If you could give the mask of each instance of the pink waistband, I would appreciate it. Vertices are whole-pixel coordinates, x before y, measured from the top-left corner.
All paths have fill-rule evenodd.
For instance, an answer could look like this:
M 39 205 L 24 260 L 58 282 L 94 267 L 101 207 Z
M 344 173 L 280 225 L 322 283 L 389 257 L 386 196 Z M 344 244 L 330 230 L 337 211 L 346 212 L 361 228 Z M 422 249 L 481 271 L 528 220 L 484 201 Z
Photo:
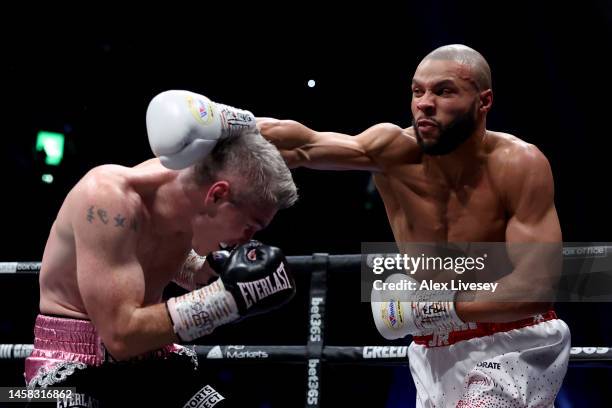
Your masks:
M 104 356 L 104 349 L 100 339 L 94 326 L 90 321 L 66 318 L 52 317 L 42 315 L 38 315 L 34 327 L 34 350 L 42 350 L 79 355 L 80 357 L 79 361 L 91 364 L 99 365 L 102 361 Z
M 69 364 L 91 366 L 97 366 L 114 359 L 107 352 L 93 324 L 89 321 L 69 318 L 53 317 L 39 314 L 36 319 L 34 329 L 34 349 L 31 355 L 25 361 L 25 377 L 28 384 L 36 376 L 42 376 L 61 365 L 65 366 Z M 169 344 L 160 349 L 135 358 L 137 359 L 165 357 L 178 350 L 180 346 Z

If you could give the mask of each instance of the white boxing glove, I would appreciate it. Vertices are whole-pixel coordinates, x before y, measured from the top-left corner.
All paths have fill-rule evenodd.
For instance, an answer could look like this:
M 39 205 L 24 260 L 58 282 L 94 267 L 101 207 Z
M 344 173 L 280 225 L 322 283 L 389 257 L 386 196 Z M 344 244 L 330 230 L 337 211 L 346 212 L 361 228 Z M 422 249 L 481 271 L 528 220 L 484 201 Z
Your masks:
M 153 152 L 165 167 L 176 170 L 189 167 L 210 153 L 220 138 L 236 136 L 248 129 L 256 129 L 255 117 L 251 112 L 234 108 L 229 106 L 213 102 L 206 97 L 192 92 L 179 90 L 170 90 L 159 94 L 153 98 L 148 107 L 146 114 L 146 124 L 149 141 Z
M 408 335 L 426 335 L 441 330 L 450 330 L 462 327 L 464 323 L 455 312 L 454 297 L 457 292 L 451 291 L 418 290 L 420 283 L 408 275 L 402 273 L 398 273 L 389 276 L 383 284 L 387 284 L 383 290 L 377 290 L 373 287 L 371 298 L 371 305 L 373 317 L 377 329 L 384 338 L 391 340 L 402 338 Z

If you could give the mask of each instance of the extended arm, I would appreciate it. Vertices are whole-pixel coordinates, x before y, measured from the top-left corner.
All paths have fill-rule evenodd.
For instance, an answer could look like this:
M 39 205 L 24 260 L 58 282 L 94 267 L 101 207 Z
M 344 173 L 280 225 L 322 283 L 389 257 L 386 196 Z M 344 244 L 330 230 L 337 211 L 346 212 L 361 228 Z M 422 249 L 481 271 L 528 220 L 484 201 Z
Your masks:
M 385 161 L 393 155 L 392 150 L 393 145 L 402 134 L 403 129 L 391 124 L 378 124 L 355 136 L 331 132 L 317 132 L 296 121 L 290 120 L 279 120 L 267 118 L 257 118 L 257 124 L 262 135 L 277 147 L 290 167 L 306 167 L 318 169 L 339 170 L 358 170 L 379 171 L 385 165 Z

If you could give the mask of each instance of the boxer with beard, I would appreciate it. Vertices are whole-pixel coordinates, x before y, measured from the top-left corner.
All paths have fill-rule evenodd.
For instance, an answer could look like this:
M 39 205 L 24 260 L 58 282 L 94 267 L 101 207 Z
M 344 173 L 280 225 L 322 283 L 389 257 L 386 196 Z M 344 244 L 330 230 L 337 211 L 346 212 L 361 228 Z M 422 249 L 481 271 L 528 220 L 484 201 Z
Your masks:
M 543 295 L 559 278 L 560 252 L 551 251 L 549 261 L 534 263 L 534 257 L 520 256 L 510 249 L 517 245 L 561 247 L 562 234 L 554 202 L 553 175 L 547 158 L 537 147 L 509 134 L 486 129 L 486 117 L 492 106 L 493 94 L 489 65 L 480 53 L 464 45 L 447 45 L 434 50 L 421 61 L 413 76 L 411 107 L 414 126 L 405 129 L 389 123 L 377 124 L 355 136 L 331 132 L 317 132 L 295 121 L 258 118 L 258 125 L 263 136 L 277 146 L 289 166 L 329 170 L 370 170 L 383 201 L 395 240 L 401 252 L 412 243 L 501 242 L 509 258 L 510 272 L 498 278 L 499 288 L 494 295 L 484 296 L 468 291 L 454 291 L 451 297 L 436 302 L 427 290 L 414 301 L 394 301 L 377 298 L 371 301 L 375 325 L 384 338 L 391 339 L 414 336 L 409 351 L 410 368 L 416 385 L 418 407 L 513 406 L 552 406 L 567 369 L 570 345 L 570 334 L 567 325 L 555 315 L 549 298 Z M 501 303 L 495 296 L 504 296 L 505 287 L 525 296 Z M 391 279 L 400 280 L 409 277 L 396 274 Z

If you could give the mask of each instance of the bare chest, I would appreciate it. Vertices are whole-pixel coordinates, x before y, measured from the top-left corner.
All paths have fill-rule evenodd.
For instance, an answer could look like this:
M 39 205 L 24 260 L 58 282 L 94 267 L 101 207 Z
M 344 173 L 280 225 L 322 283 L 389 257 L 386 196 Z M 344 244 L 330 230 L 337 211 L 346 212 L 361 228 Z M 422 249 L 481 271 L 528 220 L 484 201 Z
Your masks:
M 404 171 L 401 177 L 382 177 L 376 181 L 385 204 L 390 223 L 397 241 L 437 241 L 470 242 L 503 241 L 507 221 L 503 201 L 492 182 L 484 171 L 456 186 L 451 187 L 426 175 L 420 166 L 412 166 Z

